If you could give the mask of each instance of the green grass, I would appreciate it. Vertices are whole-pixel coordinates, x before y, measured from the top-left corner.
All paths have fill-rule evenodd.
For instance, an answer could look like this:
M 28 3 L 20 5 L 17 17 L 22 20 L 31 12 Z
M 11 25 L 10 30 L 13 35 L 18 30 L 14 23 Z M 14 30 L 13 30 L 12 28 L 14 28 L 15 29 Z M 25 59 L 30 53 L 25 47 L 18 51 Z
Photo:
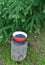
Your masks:
M 0 65 L 45 65 L 45 31 L 42 32 L 41 30 L 41 34 L 39 36 L 34 34 L 31 36 L 30 35 L 30 40 L 27 52 L 27 56 L 25 60 L 20 63 L 20 64 L 15 61 L 14 62 L 11 58 L 11 45 L 7 43 L 3 44 L 2 48 L 1 46 L 0 49 Z

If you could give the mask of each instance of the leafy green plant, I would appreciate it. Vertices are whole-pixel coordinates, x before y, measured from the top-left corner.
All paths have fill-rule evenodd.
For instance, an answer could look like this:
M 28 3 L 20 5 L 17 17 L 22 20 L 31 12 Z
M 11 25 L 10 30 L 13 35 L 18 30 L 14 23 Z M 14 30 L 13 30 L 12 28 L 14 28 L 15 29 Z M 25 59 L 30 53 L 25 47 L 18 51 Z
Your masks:
M 45 26 L 45 1 L 41 0 L 0 0 L 0 33 L 5 39 L 6 37 L 7 42 L 9 39 L 11 38 L 9 38 L 14 31 L 20 30 L 25 31 L 32 32 L 33 28 L 34 29 L 36 30 L 34 31 L 39 33 L 40 32 L 40 28 L 43 26 Z

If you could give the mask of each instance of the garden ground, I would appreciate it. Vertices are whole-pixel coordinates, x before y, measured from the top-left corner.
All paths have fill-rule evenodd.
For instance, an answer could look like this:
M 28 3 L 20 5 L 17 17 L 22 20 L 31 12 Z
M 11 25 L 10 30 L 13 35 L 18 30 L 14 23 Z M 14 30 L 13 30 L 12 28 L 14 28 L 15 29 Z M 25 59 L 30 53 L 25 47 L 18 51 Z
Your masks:
M 27 52 L 27 56 L 25 60 L 20 63 L 18 63 L 15 61 L 11 60 L 11 45 L 7 43 L 3 44 L 2 48 L 1 46 L 0 49 L 0 65 L 45 65 L 45 29 L 43 29 L 40 34 L 41 35 L 33 34 L 29 36 L 30 38 L 30 39 Z

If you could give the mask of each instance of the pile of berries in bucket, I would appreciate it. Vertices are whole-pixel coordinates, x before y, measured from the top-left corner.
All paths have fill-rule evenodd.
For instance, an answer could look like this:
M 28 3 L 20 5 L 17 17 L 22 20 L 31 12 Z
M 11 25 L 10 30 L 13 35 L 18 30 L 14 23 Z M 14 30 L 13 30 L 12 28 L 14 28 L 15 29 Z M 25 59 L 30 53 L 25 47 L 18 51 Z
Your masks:
M 16 41 L 21 43 L 25 41 L 27 37 L 27 34 L 23 32 L 17 31 L 19 32 L 14 32 L 13 35 L 13 39 Z

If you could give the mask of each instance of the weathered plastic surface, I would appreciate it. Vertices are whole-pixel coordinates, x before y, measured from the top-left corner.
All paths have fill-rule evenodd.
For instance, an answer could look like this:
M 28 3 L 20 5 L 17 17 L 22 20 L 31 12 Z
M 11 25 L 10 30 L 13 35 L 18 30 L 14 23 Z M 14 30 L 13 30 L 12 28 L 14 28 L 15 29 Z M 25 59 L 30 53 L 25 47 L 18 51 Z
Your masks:
M 28 44 L 28 42 L 26 41 L 22 43 L 14 42 L 16 41 L 11 41 L 11 58 L 15 61 L 19 61 L 19 62 L 25 59 L 26 57 L 27 50 Z

